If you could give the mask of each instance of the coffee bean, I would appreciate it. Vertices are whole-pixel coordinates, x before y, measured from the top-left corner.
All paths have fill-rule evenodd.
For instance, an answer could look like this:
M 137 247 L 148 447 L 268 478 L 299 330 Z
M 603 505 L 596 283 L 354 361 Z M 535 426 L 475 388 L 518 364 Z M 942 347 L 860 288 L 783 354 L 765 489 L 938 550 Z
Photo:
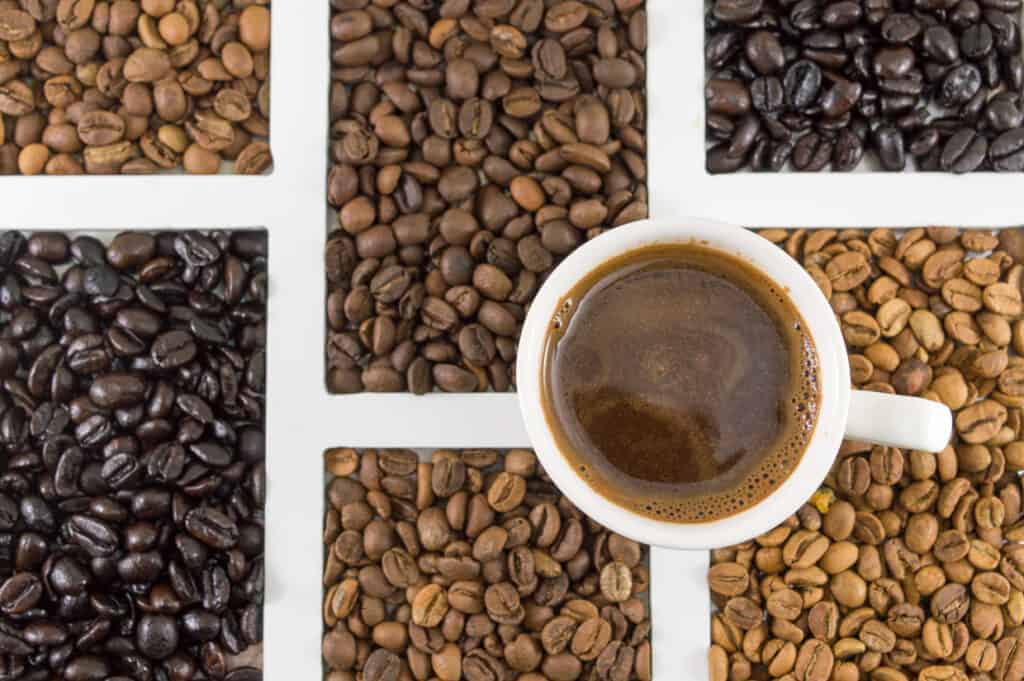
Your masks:
M 910 149 L 913 168 L 963 173 L 998 165 L 984 153 L 999 135 L 1020 127 L 1020 110 L 1011 95 L 988 93 L 1017 92 L 1017 81 L 1024 81 L 1024 62 L 1014 55 L 1020 40 L 1019 19 L 1014 11 L 985 10 L 972 1 L 971 10 L 947 15 L 933 2 L 924 10 L 879 2 L 871 6 L 846 0 L 817 4 L 807 1 L 776 7 L 748 0 L 706 6 L 706 164 L 710 173 L 734 172 L 743 169 L 779 171 L 786 169 L 786 145 L 795 148 L 793 170 L 853 170 L 866 156 L 870 167 L 899 172 L 907 167 L 904 149 Z M 720 144 L 752 110 L 760 115 L 762 132 L 742 147 L 757 153 L 725 153 Z M 835 156 L 821 161 L 815 153 L 823 146 L 821 135 Z M 948 149 L 944 163 L 936 147 Z M 1001 170 L 1013 170 L 1013 161 L 1007 161 Z
M 944 170 L 959 173 L 969 172 L 978 168 L 985 160 L 988 149 L 988 145 L 984 137 L 977 134 L 974 130 L 965 128 L 950 137 L 942 151 L 940 162 Z
M 358 499 L 362 483 L 348 477 L 332 477 L 327 487 L 324 538 L 326 550 L 325 571 L 323 659 L 331 672 L 357 671 L 367 678 L 399 669 L 397 654 L 406 654 L 411 673 L 455 680 L 498 681 L 512 670 L 523 678 L 542 669 L 547 678 L 571 680 L 586 672 L 611 679 L 649 678 L 649 623 L 646 618 L 647 569 L 642 546 L 592 524 L 585 525 L 558 502 L 557 492 L 537 465 L 534 453 L 516 449 L 502 456 L 490 450 L 435 451 L 429 463 L 418 463 L 412 451 L 335 450 L 328 453 L 327 466 L 344 461 L 343 474 L 369 481 L 369 470 L 384 469 L 391 478 L 409 480 L 412 488 L 433 488 L 438 467 L 444 467 L 445 496 L 430 497 L 400 521 L 391 512 L 399 500 L 380 477 L 380 498 L 369 505 Z M 401 537 L 404 549 L 393 545 L 382 553 L 375 550 L 384 534 Z M 448 482 L 458 463 L 457 485 Z M 607 590 L 622 600 L 611 606 Z M 406 589 L 406 596 L 396 598 L 395 588 Z M 347 573 L 343 565 L 362 567 Z
M 331 155 L 328 200 L 338 216 L 324 256 L 328 280 L 326 366 L 330 391 L 505 391 L 513 387 L 514 341 L 526 307 L 538 289 L 538 276 L 548 273 L 563 256 L 605 229 L 647 216 L 644 153 L 646 16 L 642 1 L 604 7 L 599 17 L 576 0 L 552 4 L 488 0 L 483 9 L 449 5 L 425 8 L 400 5 L 380 11 L 335 7 L 332 25 Z M 423 40 L 392 39 L 382 26 L 407 27 Z M 380 88 L 363 82 L 363 75 L 383 75 L 400 66 L 402 78 L 380 77 Z M 472 50 L 454 51 L 448 47 L 464 40 L 475 43 Z M 748 127 L 735 143 L 743 148 L 754 128 Z M 553 144 L 536 145 L 533 129 Z M 565 206 L 565 215 L 549 215 Z
M 399 658 L 393 653 L 381 648 L 371 653 L 364 664 L 363 671 L 363 677 L 368 681 L 397 681 L 401 670 L 401 666 Z
M 26 387 L 13 389 L 33 406 L 23 412 L 0 401 L 0 437 L 13 462 L 31 455 L 38 460 L 0 493 L 0 612 L 36 625 L 16 651 L 0 631 L 0 644 L 32 679 L 59 665 L 65 678 L 109 678 L 117 672 L 148 675 L 153 661 L 163 661 L 170 676 L 190 677 L 201 666 L 219 673 L 225 651 L 235 655 L 260 642 L 259 605 L 263 598 L 262 543 L 262 356 L 265 296 L 258 286 L 246 286 L 222 299 L 209 292 L 229 290 L 240 279 L 257 281 L 265 264 L 259 235 L 237 239 L 227 231 L 207 235 L 133 232 L 113 236 L 107 249 L 96 239 L 49 233 L 5 242 L 17 251 L 10 277 L 27 288 L 46 280 L 56 292 L 33 302 L 33 319 L 17 315 L 7 329 L 40 334 L 44 342 L 11 356 L 10 374 Z M 216 349 L 193 345 L 182 362 L 165 361 L 177 333 L 198 314 L 217 324 Z M 197 619 L 185 610 L 199 604 L 216 611 Z M 201 270 L 228 255 L 231 270 Z M 66 268 L 70 275 L 60 281 L 43 266 Z M 67 346 L 54 342 L 69 332 Z M 18 526 L 19 536 L 2 533 Z
M 1022 462 L 1011 410 L 981 384 L 1014 388 L 1012 321 L 1021 309 L 1015 269 L 1020 254 L 1013 231 L 1003 234 L 942 228 L 912 229 L 897 233 L 883 229 L 797 233 L 764 230 L 764 235 L 787 248 L 819 280 L 846 332 L 855 384 L 887 392 L 928 395 L 951 406 L 958 427 L 950 447 L 936 455 L 846 442 L 822 488 L 786 522 L 749 543 L 714 551 L 708 578 L 715 610 L 711 624 L 713 673 L 723 675 L 761 665 L 769 677 L 855 678 L 864 673 L 878 679 L 967 678 L 971 674 L 1018 673 L 1018 642 L 1005 631 L 1004 609 L 1021 600 L 1023 554 L 1012 544 L 1020 507 L 1015 473 L 1004 478 L 1010 460 Z M 1005 247 L 1005 266 L 992 266 L 989 250 Z M 800 589 L 821 589 L 821 597 L 807 601 Z M 851 270 L 865 272 L 846 283 L 840 275 Z M 792 661 L 784 650 L 787 641 L 797 649 Z
M 1018 127 L 1005 132 L 993 140 L 989 149 L 989 154 L 993 168 L 998 171 L 1018 171 L 1024 168 L 1024 128 Z

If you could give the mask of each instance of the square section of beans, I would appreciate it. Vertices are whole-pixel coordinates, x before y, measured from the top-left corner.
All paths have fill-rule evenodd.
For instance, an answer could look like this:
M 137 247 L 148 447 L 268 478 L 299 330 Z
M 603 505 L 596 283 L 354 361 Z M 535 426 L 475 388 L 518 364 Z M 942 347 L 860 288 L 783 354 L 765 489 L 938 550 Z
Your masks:
M 438 450 L 421 454 L 408 450 L 359 450 L 340 448 L 325 452 L 323 659 L 327 681 L 395 681 L 399 679 L 454 681 L 577 681 L 651 681 L 648 547 L 614 534 L 582 515 L 549 481 L 531 450 Z
M 1024 79 L 1020 26 L 1021 2 L 911 2 L 883 0 L 801 0 L 773 3 L 758 0 L 708 0 L 705 12 L 706 39 L 707 171 L 727 174 L 744 168 L 756 171 L 850 171 L 858 168 L 883 171 L 1000 172 L 1024 170 L 1024 113 L 1020 97 Z
M 125 232 L 121 233 L 0 232 L 0 554 L 0 676 L 11 679 L 210 678 L 249 681 L 261 678 L 265 473 L 264 458 L 266 251 L 265 231 Z
M 172 170 L 205 174 L 224 172 L 259 174 L 270 168 L 269 125 L 269 57 L 271 17 L 269 0 L 206 2 L 199 0 L 36 0 L 10 1 L 0 5 L 0 51 L 5 57 L 0 69 L 0 174 L 146 174 Z
M 932 228 L 895 232 L 888 230 L 764 231 L 803 264 L 831 301 L 847 342 L 854 387 L 937 400 L 954 411 L 953 442 L 937 454 L 846 441 L 821 489 L 782 525 L 743 544 L 713 552 L 708 581 L 716 610 L 711 623 L 710 669 L 712 681 L 777 678 L 805 681 L 916 681 L 1018 678 L 1021 674 L 1020 633 L 1024 620 L 1024 523 L 1020 472 L 1024 467 L 1022 412 L 1024 405 L 1024 325 L 1020 293 L 1024 277 L 1024 231 L 1015 229 L 998 232 Z
M 647 216 L 646 157 L 646 13 L 643 0 L 482 0 L 448 0 L 436 3 L 402 3 L 386 8 L 364 2 L 332 2 L 331 168 L 328 180 L 329 231 L 326 249 L 327 302 L 326 383 L 331 393 L 513 390 L 517 334 L 530 301 L 547 274 L 577 246 L 605 230 Z

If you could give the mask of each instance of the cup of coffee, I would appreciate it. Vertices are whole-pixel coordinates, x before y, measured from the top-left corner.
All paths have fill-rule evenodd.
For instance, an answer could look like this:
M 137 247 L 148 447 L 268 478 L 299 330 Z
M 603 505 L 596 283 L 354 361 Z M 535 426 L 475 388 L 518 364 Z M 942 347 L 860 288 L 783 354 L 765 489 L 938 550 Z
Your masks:
M 576 250 L 549 276 L 532 304 L 522 332 L 516 367 L 520 408 L 534 448 L 554 482 L 585 513 L 622 535 L 653 545 L 681 549 L 706 549 L 742 542 L 779 524 L 819 488 L 846 438 L 910 449 L 939 451 L 949 443 L 953 417 L 945 405 L 919 398 L 852 390 L 845 341 L 828 301 L 806 271 L 782 250 L 749 230 L 697 219 L 646 220 L 604 234 Z

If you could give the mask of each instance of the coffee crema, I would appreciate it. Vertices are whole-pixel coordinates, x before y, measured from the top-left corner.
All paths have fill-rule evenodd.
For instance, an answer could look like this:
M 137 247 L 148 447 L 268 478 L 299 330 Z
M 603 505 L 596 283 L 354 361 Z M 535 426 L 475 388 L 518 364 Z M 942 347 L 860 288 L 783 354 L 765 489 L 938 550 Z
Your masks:
M 583 278 L 563 299 L 549 326 L 542 372 L 544 412 L 559 449 L 582 478 L 602 496 L 623 507 L 656 520 L 681 523 L 707 522 L 739 513 L 770 495 L 797 467 L 816 427 L 820 397 L 817 353 L 802 317 L 783 290 L 758 270 L 741 259 L 697 243 L 648 245 L 610 260 Z

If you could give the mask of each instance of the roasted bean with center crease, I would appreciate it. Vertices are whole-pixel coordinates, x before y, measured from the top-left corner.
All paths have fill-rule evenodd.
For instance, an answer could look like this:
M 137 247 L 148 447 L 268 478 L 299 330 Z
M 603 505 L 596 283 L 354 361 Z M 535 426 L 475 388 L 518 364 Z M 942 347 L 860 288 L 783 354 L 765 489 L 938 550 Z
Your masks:
M 712 604 L 710 666 L 712 679 L 754 679 L 912 681 L 1015 679 L 1024 675 L 1024 654 L 1017 629 L 1024 624 L 1024 562 L 1020 471 L 1024 470 L 1023 402 L 1017 398 L 1024 341 L 1020 287 L 1024 279 L 1024 228 L 966 230 L 936 226 L 904 230 L 876 229 L 763 230 L 761 234 L 803 265 L 827 298 L 844 330 L 854 388 L 894 394 L 912 394 L 942 403 L 954 413 L 952 442 L 938 454 L 845 441 L 818 491 L 782 524 L 742 544 L 712 551 L 708 582 Z M 996 50 L 981 44 L 986 38 L 976 30 L 968 46 L 949 42 L 964 31 L 945 33 L 921 22 L 927 50 L 937 62 L 957 61 L 960 49 Z M 953 162 L 986 154 L 971 149 L 986 138 L 972 127 L 951 126 L 937 155 Z M 887 2 L 869 2 L 863 7 L 903 36 L 918 31 Z
M 330 392 L 506 392 L 514 389 L 517 341 L 527 309 L 548 273 L 577 247 L 612 228 L 645 218 L 648 212 L 646 153 L 646 10 L 644 0 L 599 1 L 453 0 L 446 2 L 334 2 L 331 21 L 330 169 L 328 178 L 329 230 L 324 258 L 328 290 L 326 302 L 325 384 Z M 238 108 L 216 97 L 212 109 L 190 114 L 191 127 L 217 145 Z M 753 142 L 762 127 L 753 115 L 719 155 L 728 168 L 753 154 Z M 715 107 L 749 113 L 753 99 L 745 90 L 708 84 Z M 784 56 L 782 44 L 769 41 L 750 46 L 767 73 Z
M 418 459 L 412 451 L 332 449 L 325 452 L 324 581 L 322 656 L 328 681 L 353 673 L 361 679 L 394 681 L 409 676 L 417 681 L 501 681 L 505 679 L 569 681 L 588 677 L 605 681 L 651 681 L 651 654 L 646 547 L 590 522 L 561 495 L 529 450 L 437 450 Z M 404 480 L 416 491 L 416 504 L 399 511 L 404 499 L 382 483 L 389 477 Z M 387 551 L 379 552 L 383 536 L 391 537 Z M 730 569 L 718 570 L 727 581 Z
M 96 238 L 84 234 L 0 232 L 0 366 L 5 388 L 0 405 L 0 676 L 13 679 L 197 678 L 260 679 L 263 672 L 245 664 L 258 660 L 262 629 L 265 476 L 263 438 L 267 244 L 264 232 L 239 230 L 202 232 L 127 232 Z M 66 31 L 66 49 L 115 22 L 109 52 L 138 25 L 147 39 L 158 40 L 155 18 L 129 3 L 104 4 L 101 18 L 93 2 L 62 2 L 50 8 L 28 2 L 27 10 L 39 15 L 45 36 Z M 98 109 L 76 113 L 84 140 L 98 144 L 125 135 L 134 113 L 106 114 Z M 176 5 L 198 22 L 210 23 L 223 12 L 209 6 L 203 19 L 192 2 Z M 169 15 L 175 6 L 146 0 L 142 9 Z M 235 36 L 243 27 L 237 23 L 214 39 L 218 44 Z M 98 66 L 102 90 L 107 86 L 109 62 Z M 134 65 L 140 78 L 162 64 Z M 57 52 L 39 62 L 59 67 Z M 149 97 L 149 87 L 122 89 Z M 55 8 L 61 27 L 49 29 Z M 9 25 L 1 8 L 0 33 Z
M 705 150 L 707 172 L 770 171 L 902 171 L 910 169 L 933 172 L 1023 171 L 1024 115 L 1021 110 L 1021 87 L 1024 82 L 1024 61 L 1020 54 L 1020 12 L 1015 1 L 987 3 L 925 0 L 910 3 L 885 0 L 791 0 L 782 4 L 754 0 L 723 0 L 705 3 Z

